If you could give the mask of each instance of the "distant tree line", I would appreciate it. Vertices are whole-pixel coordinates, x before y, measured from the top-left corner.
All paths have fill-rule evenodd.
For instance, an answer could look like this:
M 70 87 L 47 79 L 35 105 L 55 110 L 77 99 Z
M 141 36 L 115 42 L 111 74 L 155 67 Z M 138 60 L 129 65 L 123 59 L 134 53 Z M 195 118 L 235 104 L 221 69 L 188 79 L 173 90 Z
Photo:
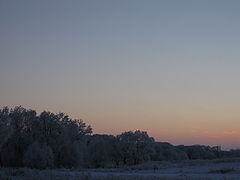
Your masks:
M 153 138 L 148 136 L 147 132 L 137 130 L 133 132 L 129 131 L 116 136 L 110 135 L 92 135 L 92 130 L 91 126 L 85 124 L 82 120 L 72 119 L 67 115 L 63 113 L 57 114 L 45 111 L 37 115 L 36 111 L 18 106 L 12 109 L 5 107 L 0 110 L 0 165 L 3 167 L 26 167 L 42 169 L 47 168 L 59 168 L 63 167 L 68 168 L 73 167 L 94 168 L 117 167 L 127 165 L 134 165 L 148 161 L 163 161 L 201 159 L 213 159 L 223 157 L 240 157 L 240 150 L 222 151 L 219 147 L 199 146 L 201 145 L 189 146 L 174 146 L 169 143 L 155 142 Z

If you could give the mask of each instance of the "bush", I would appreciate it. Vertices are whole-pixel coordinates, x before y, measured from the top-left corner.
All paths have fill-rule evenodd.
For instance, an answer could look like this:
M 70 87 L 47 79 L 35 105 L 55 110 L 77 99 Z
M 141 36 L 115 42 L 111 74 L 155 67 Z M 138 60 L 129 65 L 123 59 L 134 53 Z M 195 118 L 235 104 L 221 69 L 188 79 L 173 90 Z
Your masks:
M 50 147 L 43 145 L 39 144 L 41 143 L 35 142 L 29 146 L 28 149 L 24 155 L 23 162 L 24 162 L 24 166 L 31 168 L 41 169 L 53 167 L 53 153 Z

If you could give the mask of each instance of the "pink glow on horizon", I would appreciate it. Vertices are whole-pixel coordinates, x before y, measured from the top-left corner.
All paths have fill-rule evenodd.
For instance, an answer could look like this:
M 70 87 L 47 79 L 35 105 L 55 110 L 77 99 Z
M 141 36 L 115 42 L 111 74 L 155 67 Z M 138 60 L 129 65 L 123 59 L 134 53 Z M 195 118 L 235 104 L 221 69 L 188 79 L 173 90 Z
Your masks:
M 224 131 L 224 134 L 230 135 L 235 134 L 237 134 L 237 131 Z

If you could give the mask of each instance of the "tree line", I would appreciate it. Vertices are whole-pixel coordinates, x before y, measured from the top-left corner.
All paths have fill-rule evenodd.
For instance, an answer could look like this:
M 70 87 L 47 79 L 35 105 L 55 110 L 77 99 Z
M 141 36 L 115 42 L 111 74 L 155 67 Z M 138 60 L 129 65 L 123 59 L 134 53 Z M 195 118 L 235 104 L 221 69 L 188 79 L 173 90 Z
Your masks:
M 67 115 L 63 113 L 54 113 L 43 111 L 38 115 L 35 110 L 30 109 L 26 109 L 20 106 L 11 109 L 7 107 L 0 108 L 0 163 L 1 167 L 26 167 L 42 169 L 47 168 L 69 168 L 74 167 L 93 168 L 118 167 L 128 165 L 134 165 L 148 161 L 162 161 L 181 160 L 204 159 L 213 159 L 223 157 L 240 157 L 240 150 L 227 151 L 223 151 L 218 147 L 203 146 L 199 145 L 191 146 L 174 146 L 169 143 L 155 142 L 154 138 L 148 136 L 147 132 L 138 130 L 125 132 L 116 136 L 110 135 L 104 135 L 92 134 L 92 130 L 91 126 L 86 124 L 80 119 L 72 119 Z

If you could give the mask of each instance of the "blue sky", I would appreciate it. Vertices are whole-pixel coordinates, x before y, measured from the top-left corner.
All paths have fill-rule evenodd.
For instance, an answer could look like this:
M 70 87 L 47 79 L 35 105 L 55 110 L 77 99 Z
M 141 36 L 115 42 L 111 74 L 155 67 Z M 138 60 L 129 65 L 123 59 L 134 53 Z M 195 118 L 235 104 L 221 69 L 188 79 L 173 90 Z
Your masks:
M 227 147 L 239 147 L 239 128 L 240 88 L 239 82 L 240 72 L 240 20 L 240 1 L 234 0 L 211 0 L 193 1 L 187 0 L 179 1 L 175 0 L 147 1 L 138 0 L 64 1 L 34 1 L 0 0 L 0 98 L 1 106 L 11 106 L 20 105 L 40 111 L 45 109 L 55 112 L 63 111 L 75 118 L 82 118 L 86 122 L 91 124 L 96 133 L 110 133 L 114 134 L 124 131 L 138 129 L 146 130 L 158 140 L 169 141 L 178 144 L 186 144 L 197 143 L 215 145 L 221 145 Z

